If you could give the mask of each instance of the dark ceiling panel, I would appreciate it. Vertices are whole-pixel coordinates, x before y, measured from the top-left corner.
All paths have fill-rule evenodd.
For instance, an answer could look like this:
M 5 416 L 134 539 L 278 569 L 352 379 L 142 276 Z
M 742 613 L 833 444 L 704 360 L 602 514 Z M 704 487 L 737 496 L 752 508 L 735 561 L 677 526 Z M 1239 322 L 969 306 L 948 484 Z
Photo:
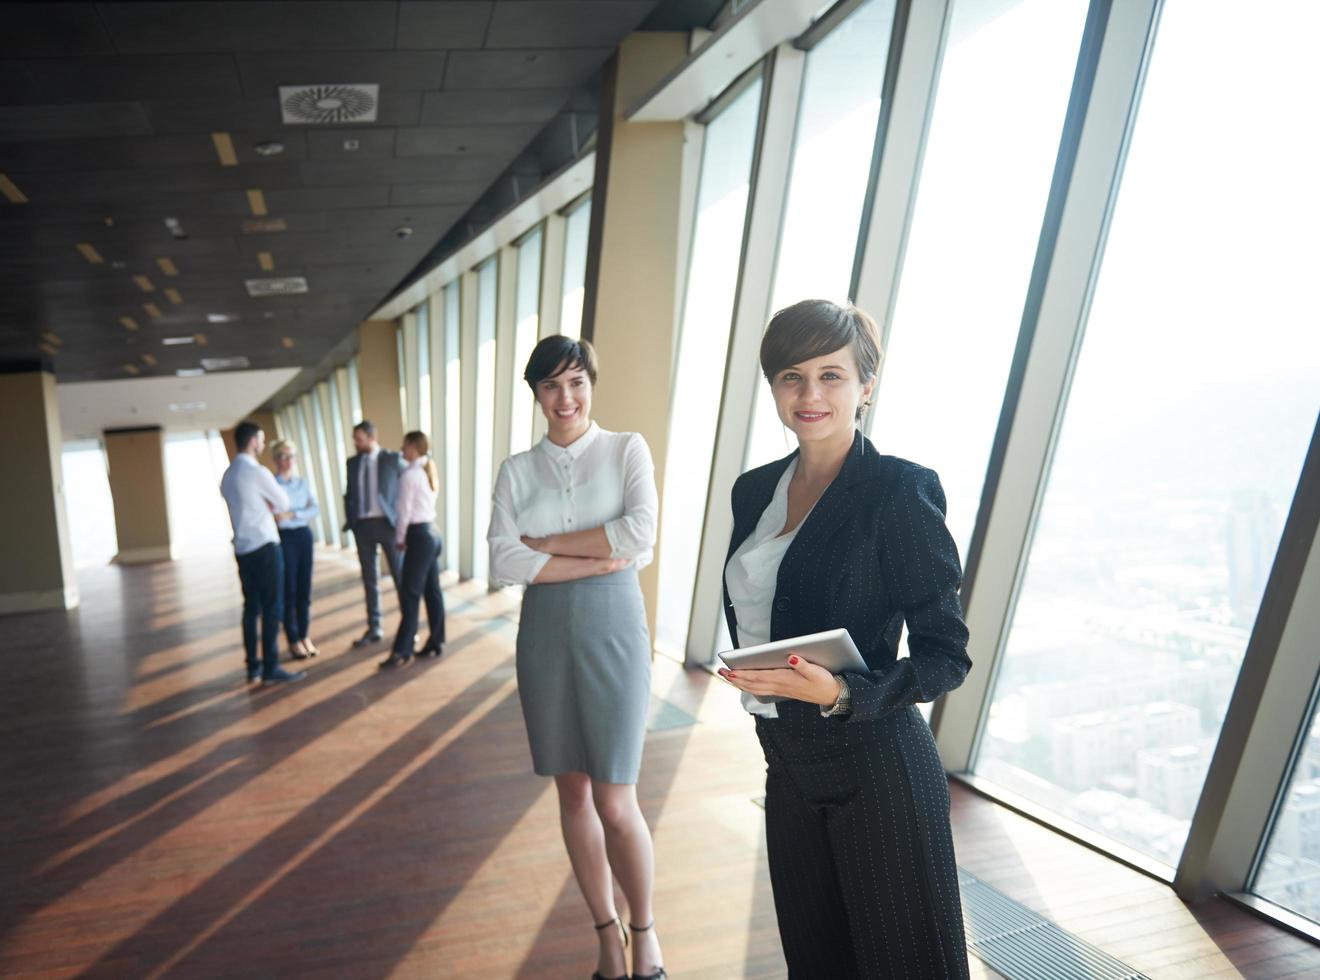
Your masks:
M 294 52 L 242 55 L 237 58 L 245 96 L 252 98 L 278 99 L 278 86 L 350 83 L 375 83 L 390 91 L 418 91 L 439 89 L 444 78 L 447 55 L 446 51 L 362 51 L 347 59 L 342 53 Z
M 490 180 L 482 178 L 477 180 L 405 184 L 393 185 L 390 189 L 390 203 L 397 206 L 455 204 L 465 205 L 476 199 L 489 184 Z
M 517 154 L 539 131 L 539 124 L 421 127 L 401 130 L 396 153 L 400 157 L 436 156 L 469 153 L 479 156 L 501 156 L 507 158 Z
M 483 47 L 493 4 L 487 0 L 450 0 L 446 2 L 412 2 L 405 0 L 399 4 L 398 33 L 397 47 L 401 49 L 441 49 L 478 48 Z
M 152 128 L 158 134 L 181 133 L 209 133 L 215 131 L 268 131 L 272 137 L 282 131 L 300 132 L 323 128 L 330 132 L 340 128 L 361 128 L 361 123 L 343 127 L 287 127 L 283 125 L 276 91 L 272 88 L 266 97 L 258 99 L 240 99 L 217 101 L 149 101 L 144 104 Z M 376 126 L 403 126 L 418 125 L 420 117 L 421 94 L 417 92 L 383 92 L 378 103 Z
M 174 99 L 209 99 L 241 96 L 241 89 L 233 56 L 225 54 L 203 55 L 162 55 L 131 57 L 93 57 L 74 59 L 54 59 L 6 63 L 20 66 L 22 77 L 12 77 L 0 92 L 0 102 L 11 104 L 147 100 L 167 94 Z
M 80 55 L 113 54 L 115 49 L 106 32 L 94 5 L 89 3 L 66 3 L 34 2 L 4 4 L 4 31 L 0 33 L 0 58 L 65 57 Z
M 353 129 L 343 128 L 321 129 L 309 129 L 306 134 L 309 148 L 309 157 L 314 160 L 337 159 L 389 158 L 395 154 L 396 129 L 383 127 L 371 129 Z
M 396 32 L 396 12 L 394 3 L 374 2 L 209 2 L 107 3 L 101 5 L 108 29 L 120 54 L 230 51 L 392 49 Z
M 142 105 L 136 102 L 116 103 L 0 106 L 0 142 L 35 140 L 83 139 L 115 136 L 148 135 L 152 129 Z
M 495 7 L 485 46 L 489 48 L 578 48 L 595 46 L 614 47 L 619 39 L 632 31 L 654 8 L 652 0 L 519 0 L 501 0 Z
M 542 88 L 533 90 L 513 90 L 446 92 L 428 92 L 422 96 L 421 126 L 474 124 L 544 123 L 555 116 L 569 98 L 572 90 L 568 88 Z
M 246 355 L 255 369 L 316 364 L 436 249 L 474 229 L 580 153 L 594 126 L 599 68 L 626 33 L 655 7 L 651 0 L 441 0 L 434 2 L 342 2 L 17 4 L 0 2 L 0 169 L 27 197 L 27 203 L 0 202 L 0 357 L 35 357 L 43 329 L 56 330 L 66 343 L 54 357 L 60 381 L 123 377 L 126 362 L 148 376 L 196 366 L 200 356 Z M 276 89 L 281 84 L 378 83 L 378 118 L 371 124 L 284 126 Z M 250 298 L 244 280 L 304 275 L 308 293 Z M 162 347 L 162 337 L 205 335 L 207 346 Z M 236 316 L 232 323 L 208 323 L 208 313 Z M 145 292 L 133 277 L 146 276 L 155 288 Z
M 611 52 L 610 48 L 580 48 L 546 51 L 456 51 L 452 53 L 444 87 L 453 91 L 476 89 L 571 88 L 581 84 L 599 69 Z
M 464 154 L 455 156 L 381 160 L 345 161 L 310 161 L 300 165 L 303 183 L 308 187 L 327 187 L 353 184 L 361 180 L 371 184 L 417 183 L 432 180 L 474 180 L 488 174 L 502 162 L 489 157 Z

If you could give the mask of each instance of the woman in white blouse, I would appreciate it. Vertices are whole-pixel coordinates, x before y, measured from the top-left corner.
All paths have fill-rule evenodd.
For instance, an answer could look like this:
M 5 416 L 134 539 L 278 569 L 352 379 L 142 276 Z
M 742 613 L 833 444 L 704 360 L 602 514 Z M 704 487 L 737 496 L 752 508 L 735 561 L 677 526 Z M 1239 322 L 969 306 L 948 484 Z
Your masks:
M 413 658 L 420 603 L 424 598 L 431 635 L 416 656 L 441 656 L 445 637 L 444 604 L 439 582 L 438 560 L 443 543 L 434 525 L 438 476 L 435 464 L 429 454 L 429 440 L 423 432 L 413 431 L 405 435 L 402 446 L 402 455 L 406 465 L 399 478 L 396 502 L 395 547 L 405 553 L 399 582 L 400 623 L 390 656 L 378 665 L 383 669 L 409 664 Z
M 665 978 L 652 915 L 653 848 L 635 793 L 650 698 L 651 643 L 636 571 L 651 561 L 658 511 L 652 458 L 640 434 L 607 432 L 590 421 L 592 391 L 597 377 L 596 354 L 589 343 L 555 335 L 538 343 L 523 374 L 548 422 L 548 435 L 534 448 L 503 461 L 496 481 L 489 538 L 491 578 L 502 583 L 526 585 L 516 649 L 519 690 L 536 774 L 555 778 L 559 797 L 561 826 L 572 866 L 600 937 L 596 979 L 627 977 L 625 953 L 629 940 L 614 905 L 613 878 L 617 878 L 628 902 L 633 938 L 632 976 L 637 980 Z

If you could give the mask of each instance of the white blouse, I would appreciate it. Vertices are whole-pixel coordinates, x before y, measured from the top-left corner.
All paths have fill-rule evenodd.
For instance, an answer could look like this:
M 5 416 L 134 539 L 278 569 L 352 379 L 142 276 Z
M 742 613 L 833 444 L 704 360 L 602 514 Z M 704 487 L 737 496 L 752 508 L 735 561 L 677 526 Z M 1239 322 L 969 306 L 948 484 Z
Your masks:
M 493 491 L 492 516 L 487 537 L 490 551 L 489 574 L 494 583 L 531 585 L 551 556 L 527 547 L 519 539 L 524 535 L 536 538 L 603 527 L 614 558 L 628 558 L 638 570 L 652 561 L 658 516 L 658 502 L 652 457 L 644 439 L 639 433 L 616 433 L 601 429 L 593 422 L 587 432 L 567 447 L 559 447 L 545 437 L 530 450 L 509 457 L 501 465 Z
M 397 487 L 395 528 L 397 544 L 404 543 L 408 527 L 413 524 L 434 522 L 436 510 L 436 491 L 431 488 L 424 468 L 426 457 L 419 457 L 407 465 L 400 474 Z
M 772 606 L 777 586 L 778 572 L 783 559 L 810 513 L 790 532 L 780 535 L 788 517 L 788 487 L 799 462 L 795 458 L 785 470 L 755 529 L 739 547 L 726 565 L 726 586 L 736 616 L 739 647 L 770 642 Z M 750 713 L 770 718 L 778 718 L 776 704 L 759 702 L 753 695 L 743 692 L 741 700 L 744 708 Z

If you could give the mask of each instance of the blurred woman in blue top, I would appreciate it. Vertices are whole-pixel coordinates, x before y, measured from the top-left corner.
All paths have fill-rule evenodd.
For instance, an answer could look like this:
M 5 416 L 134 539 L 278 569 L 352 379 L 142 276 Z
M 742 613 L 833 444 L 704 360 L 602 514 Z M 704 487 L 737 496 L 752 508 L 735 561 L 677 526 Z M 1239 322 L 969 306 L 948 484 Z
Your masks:
M 320 653 L 308 636 L 312 573 L 313 537 L 309 522 L 318 516 L 319 508 L 313 491 L 307 480 L 293 472 L 297 454 L 296 446 L 291 441 L 279 440 L 271 448 L 276 467 L 276 480 L 289 496 L 290 510 L 275 514 L 283 551 L 285 582 L 284 623 L 287 640 L 292 658 L 301 660 Z

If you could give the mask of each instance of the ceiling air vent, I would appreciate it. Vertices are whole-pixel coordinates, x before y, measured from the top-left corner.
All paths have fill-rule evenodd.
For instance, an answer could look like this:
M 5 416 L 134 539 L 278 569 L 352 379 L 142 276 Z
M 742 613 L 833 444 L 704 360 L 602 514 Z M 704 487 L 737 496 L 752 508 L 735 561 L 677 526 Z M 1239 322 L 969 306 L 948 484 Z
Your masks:
M 305 277 L 297 276 L 281 277 L 245 280 L 245 284 L 248 294 L 253 297 L 264 297 L 308 293 L 308 285 Z
M 280 86 L 279 91 L 283 122 L 290 125 L 376 122 L 377 115 L 379 84 L 330 84 L 326 85 Z
M 235 356 L 233 357 L 211 358 L 201 358 L 200 365 L 207 371 L 216 371 L 238 369 L 245 369 L 250 367 L 250 360 L 245 356 Z

